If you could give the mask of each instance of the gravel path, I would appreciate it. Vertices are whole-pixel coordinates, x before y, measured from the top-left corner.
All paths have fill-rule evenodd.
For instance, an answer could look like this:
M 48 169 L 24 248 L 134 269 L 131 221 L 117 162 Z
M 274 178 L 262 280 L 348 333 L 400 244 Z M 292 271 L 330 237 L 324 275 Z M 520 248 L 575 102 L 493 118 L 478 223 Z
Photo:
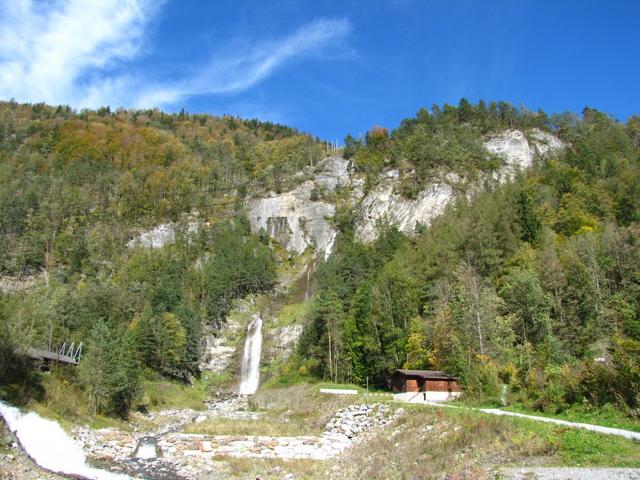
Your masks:
M 544 467 L 528 467 L 524 468 L 505 468 L 500 473 L 500 478 L 506 480 L 640 480 L 640 469 L 630 468 L 578 468 L 572 467 L 562 468 L 558 467 L 554 468 Z
M 615 428 L 601 426 L 583 423 L 571 422 L 563 420 L 538 416 L 533 415 L 529 415 L 513 412 L 496 409 L 478 409 L 482 412 L 495 415 L 503 415 L 524 418 L 547 423 L 551 423 L 565 426 L 575 428 L 611 435 L 621 436 L 633 440 L 640 441 L 640 432 L 636 432 L 632 431 Z

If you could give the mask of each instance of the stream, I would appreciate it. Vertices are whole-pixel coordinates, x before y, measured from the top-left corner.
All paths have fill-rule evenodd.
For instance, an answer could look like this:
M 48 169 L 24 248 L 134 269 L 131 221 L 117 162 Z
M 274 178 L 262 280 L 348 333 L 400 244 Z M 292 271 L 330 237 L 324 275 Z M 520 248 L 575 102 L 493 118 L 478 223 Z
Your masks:
M 52 472 L 78 476 L 93 480 L 132 480 L 128 475 L 120 474 L 92 467 L 87 463 L 85 453 L 72 437 L 65 432 L 57 422 L 43 418 L 34 412 L 23 413 L 19 409 L 0 400 L 0 414 L 4 419 L 10 431 L 14 433 L 23 449 L 38 465 Z

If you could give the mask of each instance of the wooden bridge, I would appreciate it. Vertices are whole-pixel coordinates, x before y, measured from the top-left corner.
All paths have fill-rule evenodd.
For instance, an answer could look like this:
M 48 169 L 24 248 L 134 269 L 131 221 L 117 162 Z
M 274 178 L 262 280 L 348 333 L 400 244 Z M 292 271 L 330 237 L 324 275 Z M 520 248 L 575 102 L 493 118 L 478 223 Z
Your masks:
M 19 349 L 16 352 L 22 354 L 34 359 L 46 362 L 56 362 L 78 366 L 81 357 L 83 345 L 81 341 L 79 344 L 65 342 L 57 352 L 52 350 L 31 348 Z

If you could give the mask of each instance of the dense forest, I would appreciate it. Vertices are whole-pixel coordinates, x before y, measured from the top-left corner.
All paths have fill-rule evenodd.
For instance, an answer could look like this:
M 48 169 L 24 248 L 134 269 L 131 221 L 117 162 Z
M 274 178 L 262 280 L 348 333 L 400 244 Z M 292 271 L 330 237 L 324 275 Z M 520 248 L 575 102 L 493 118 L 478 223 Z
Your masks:
M 470 202 L 463 196 L 421 234 L 409 239 L 390 226 L 372 246 L 355 242 L 351 211 L 340 212 L 340 234 L 335 252 L 318 273 L 319 292 L 299 346 L 299 354 L 288 371 L 386 388 L 392 371 L 397 367 L 442 369 L 461 377 L 468 396 L 485 402 L 500 401 L 501 384 L 508 384 L 512 396 L 541 410 L 558 411 L 574 403 L 615 404 L 638 414 L 640 405 L 640 171 L 640 118 L 632 117 L 625 125 L 593 109 L 585 109 L 582 116 L 533 114 L 502 106 L 470 105 L 464 101 L 458 106 L 423 110 L 389 134 L 377 128 L 361 141 L 347 140 L 347 151 L 361 170 L 407 165 L 415 172 L 410 187 L 435 168 L 482 170 L 484 156 L 477 154 L 482 134 L 516 126 L 526 132 L 530 126 L 555 132 L 569 145 L 562 153 L 538 161 L 536 166 L 509 184 L 476 195 Z
M 220 326 L 234 298 L 271 289 L 275 280 L 275 259 L 266 239 L 252 234 L 242 211 L 243 197 L 253 191 L 286 188 L 296 172 L 320 159 L 324 146 L 317 140 L 280 125 L 227 117 L 179 114 L 168 115 L 158 111 L 73 111 L 68 108 L 0 102 L 0 275 L 16 279 L 45 278 L 33 288 L 10 294 L 0 294 L 0 377 L 4 395 L 19 400 L 34 394 L 28 380 L 31 366 L 13 353 L 17 347 L 56 348 L 64 342 L 85 342 L 85 355 L 78 372 L 71 381 L 79 385 L 97 412 L 125 415 L 134 399 L 142 372 L 186 380 L 198 372 L 202 326 Z M 161 222 L 175 222 L 176 242 L 161 249 L 126 246 L 143 228 Z
M 470 398 L 491 402 L 500 399 L 502 383 L 509 385 L 510 394 L 543 410 L 559 410 L 574 403 L 613 404 L 638 414 L 640 399 L 640 118 L 633 117 L 625 124 L 587 107 L 581 117 L 533 112 L 503 102 L 471 104 L 464 99 L 457 105 L 423 109 L 392 131 L 376 126 L 363 138 L 346 137 L 343 154 L 366 179 L 368 189 L 385 169 L 398 169 L 401 194 L 412 199 L 432 176 L 448 171 L 475 182 L 499 168 L 502 160 L 489 154 L 482 144 L 488 135 L 516 127 L 526 133 L 535 128 L 555 133 L 568 145 L 561 153 L 536 160 L 535 166 L 508 184 L 488 186 L 468 199 L 464 194 L 427 228 L 407 237 L 388 225 L 372 245 L 355 240 L 355 211 L 345 200 L 349 192 L 337 192 L 334 224 L 339 232 L 333 254 L 318 266 L 316 295 L 296 352 L 284 367 L 281 382 L 321 378 L 386 388 L 390 372 L 397 367 L 444 369 L 460 377 Z M 31 288 L 0 295 L 0 395 L 16 401 L 38 394 L 37 376 L 15 349 L 28 346 L 55 346 L 65 341 L 85 341 L 86 356 L 70 378 L 98 413 L 125 416 L 135 400 L 141 378 L 157 376 L 187 381 L 198 373 L 202 328 L 222 325 L 234 299 L 274 288 L 277 262 L 288 259 L 266 235 L 252 233 L 244 214 L 245 199 L 269 191 L 284 192 L 305 179 L 306 171 L 325 155 L 324 143 L 285 126 L 229 117 L 104 109 L 76 112 L 68 108 L 0 102 L 0 275 L 14 279 L 42 278 Z M 142 230 L 164 222 L 176 225 L 175 242 L 160 249 L 126 245 Z

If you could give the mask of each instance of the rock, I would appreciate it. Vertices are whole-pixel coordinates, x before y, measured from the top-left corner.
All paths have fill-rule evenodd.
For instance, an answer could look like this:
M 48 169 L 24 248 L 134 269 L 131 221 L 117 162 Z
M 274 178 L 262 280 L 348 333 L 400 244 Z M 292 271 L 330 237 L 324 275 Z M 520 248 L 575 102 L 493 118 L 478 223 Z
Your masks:
M 166 223 L 157 225 L 150 230 L 144 231 L 126 243 L 128 248 L 142 247 L 147 248 L 160 248 L 175 243 L 176 237 L 176 231 L 182 227 L 178 224 L 174 223 Z M 184 227 L 184 233 L 187 235 L 192 235 L 196 233 L 202 225 L 199 221 L 189 221 Z
M 18 277 L 0 276 L 0 292 L 9 294 L 18 292 L 33 287 L 39 283 L 44 282 L 48 282 L 48 272 L 43 272 L 39 274 L 22 276 Z
M 202 361 L 199 366 L 200 371 L 211 371 L 215 373 L 222 373 L 228 367 L 231 361 L 236 348 L 232 345 L 225 344 L 225 338 L 221 336 L 207 335 L 203 338 L 204 344 Z M 224 328 L 229 329 L 236 326 L 227 321 Z
M 293 347 L 301 335 L 303 330 L 303 325 L 299 324 L 294 324 L 285 326 L 279 329 L 272 330 L 274 341 L 278 349 L 286 353 L 286 354 L 290 353 Z
M 280 194 L 271 193 L 269 197 L 253 199 L 247 203 L 247 211 L 252 230 L 256 232 L 263 230 L 282 245 L 289 251 L 301 254 L 308 248 L 312 247 L 326 258 L 331 253 L 336 234 L 335 230 L 328 221 L 334 214 L 335 206 L 320 199 L 319 193 L 333 191 L 339 186 L 348 184 L 350 177 L 350 162 L 340 157 L 328 157 L 320 162 L 312 180 L 308 180 L 291 191 Z
M 425 186 L 415 199 L 408 199 L 395 192 L 400 183 L 399 171 L 389 170 L 383 173 L 374 187 L 363 197 L 364 180 L 362 176 L 352 175 L 349 161 L 338 157 L 330 157 L 321 161 L 316 172 L 306 171 L 313 177 L 291 191 L 279 194 L 272 193 L 264 198 L 254 198 L 247 203 L 248 216 L 254 233 L 262 230 L 285 247 L 289 252 L 302 253 L 309 247 L 313 247 L 327 258 L 333 247 L 336 232 L 327 220 L 334 214 L 335 206 L 322 198 L 317 192 L 331 192 L 341 185 L 349 190 L 349 198 L 356 212 L 356 238 L 363 242 L 372 242 L 377 236 L 379 223 L 394 225 L 403 233 L 412 234 L 418 225 L 428 226 L 455 197 L 456 190 L 464 190 L 468 193 L 482 189 L 483 179 L 470 186 L 467 181 L 452 173 L 440 175 Z M 509 130 L 486 139 L 484 146 L 490 152 L 504 158 L 505 166 L 493 175 L 494 180 L 502 182 L 513 178 L 517 171 L 531 167 L 536 154 L 543 156 L 561 149 L 565 146 L 557 137 L 534 128 L 527 133 L 529 140 L 520 130 Z
M 391 175 L 380 183 L 364 197 L 359 210 L 356 231 L 356 238 L 363 242 L 370 242 L 376 239 L 378 235 L 378 226 L 380 222 L 396 226 L 399 231 L 408 234 L 413 234 L 418 224 L 428 226 L 435 217 L 441 214 L 454 196 L 452 185 L 459 179 L 453 176 L 448 180 L 436 181 L 420 192 L 415 200 L 405 198 L 398 194 L 394 193 L 394 188 L 398 183 L 395 175 Z
M 486 141 L 484 145 L 489 152 L 504 158 L 505 164 L 495 177 L 502 181 L 507 181 L 513 178 L 518 172 L 529 168 L 533 165 L 533 161 L 536 154 L 543 156 L 561 150 L 566 145 L 556 137 L 548 133 L 538 129 L 534 129 L 529 132 L 530 142 L 522 131 L 518 130 L 508 130 L 500 134 L 493 136 Z
M 331 252 L 336 233 L 327 220 L 334 215 L 335 207 L 331 204 L 321 201 L 315 201 L 311 199 L 315 184 L 311 181 L 307 181 L 292 191 L 269 197 L 249 201 L 247 205 L 247 211 L 251 227 L 254 232 L 264 231 L 289 251 L 301 254 L 309 247 L 313 247 L 327 257 Z
M 146 248 L 161 248 L 166 245 L 171 244 L 175 242 L 175 229 L 173 224 L 160 224 L 149 230 L 142 232 L 136 237 L 130 240 L 127 244 L 127 248 L 133 248 L 139 246 Z

